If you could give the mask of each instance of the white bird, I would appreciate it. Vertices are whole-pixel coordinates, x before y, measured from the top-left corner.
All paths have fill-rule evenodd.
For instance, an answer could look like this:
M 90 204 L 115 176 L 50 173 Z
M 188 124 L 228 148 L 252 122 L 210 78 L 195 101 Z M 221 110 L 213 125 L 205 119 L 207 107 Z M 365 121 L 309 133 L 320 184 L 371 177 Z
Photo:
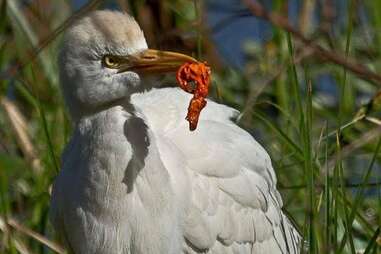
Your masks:
M 167 254 L 224 253 L 228 254 L 299 253 L 300 235 L 282 211 L 282 199 L 276 188 L 276 177 L 268 154 L 249 134 L 230 120 L 238 115 L 236 110 L 209 100 L 201 115 L 197 131 L 190 132 L 184 118 L 191 96 L 177 88 L 155 89 L 152 81 L 146 78 L 152 72 L 175 71 L 183 62 L 195 61 L 190 57 L 182 54 L 148 49 L 143 33 L 133 18 L 124 13 L 112 11 L 96 11 L 78 20 L 66 33 L 59 59 L 61 84 L 65 101 L 74 124 L 74 132 L 62 156 L 62 168 L 54 184 L 51 205 L 51 222 L 71 253 L 79 254 Z

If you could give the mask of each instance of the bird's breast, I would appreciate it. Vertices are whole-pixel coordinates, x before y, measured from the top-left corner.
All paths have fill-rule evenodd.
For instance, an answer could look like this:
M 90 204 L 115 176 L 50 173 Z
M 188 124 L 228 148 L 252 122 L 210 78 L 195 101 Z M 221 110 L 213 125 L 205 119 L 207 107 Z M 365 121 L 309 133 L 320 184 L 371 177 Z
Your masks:
M 61 183 L 65 187 L 67 203 L 76 207 L 80 207 L 86 210 L 92 211 L 94 215 L 101 214 L 105 220 L 112 219 L 104 215 L 111 214 L 116 216 L 128 195 L 126 195 L 129 187 L 126 179 L 128 175 L 126 171 L 133 156 L 133 150 L 125 135 L 125 125 L 129 115 L 124 111 L 122 107 L 115 107 L 110 109 L 82 119 L 77 125 L 72 138 L 63 156 L 63 166 L 60 175 L 57 180 L 57 184 Z
M 95 253 L 102 248 L 106 251 L 101 253 L 130 253 L 118 251 L 127 248 L 138 248 L 143 249 L 147 246 L 152 246 L 156 248 L 141 253 L 155 253 L 155 249 L 168 249 L 168 246 L 164 246 L 161 238 L 166 231 L 168 235 L 177 227 L 170 223 L 173 218 L 176 205 L 173 191 L 168 172 L 161 159 L 160 152 L 155 137 L 142 119 L 129 114 L 121 107 L 115 107 L 87 118 L 78 123 L 72 138 L 63 155 L 63 167 L 54 185 L 53 198 L 53 223 L 58 227 L 64 227 L 66 232 L 70 232 L 69 241 L 76 246 L 84 245 L 94 251 L 85 253 Z M 129 246 L 131 237 L 137 238 L 133 241 L 136 246 Z M 115 239 L 124 239 L 119 243 L 115 245 Z M 156 232 L 151 232 L 153 227 L 161 230 Z M 150 235 L 149 239 L 143 240 L 145 235 Z M 152 245 L 146 245 L 148 240 L 152 241 Z M 110 251 L 112 247 L 115 252 Z

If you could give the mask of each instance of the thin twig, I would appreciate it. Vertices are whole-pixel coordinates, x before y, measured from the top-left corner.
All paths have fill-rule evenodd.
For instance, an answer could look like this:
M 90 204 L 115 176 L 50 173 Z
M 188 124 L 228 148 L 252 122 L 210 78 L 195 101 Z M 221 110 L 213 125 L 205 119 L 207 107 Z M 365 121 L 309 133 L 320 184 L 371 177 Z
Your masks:
M 0 224 L 5 224 L 21 233 L 22 233 L 34 239 L 43 244 L 52 250 L 60 254 L 64 254 L 65 253 L 65 249 L 59 245 L 57 243 L 53 242 L 42 235 L 26 227 L 14 219 L 9 217 L 6 221 L 5 218 L 0 216 Z
M 243 1 L 252 13 L 257 17 L 268 21 L 274 25 L 279 27 L 285 30 L 290 33 L 293 37 L 301 42 L 306 46 L 310 48 L 314 51 L 315 55 L 321 58 L 329 61 L 344 67 L 350 71 L 354 73 L 363 79 L 381 86 L 381 75 L 378 74 L 370 70 L 365 66 L 356 62 L 354 59 L 351 59 L 324 48 L 312 40 L 306 37 L 297 29 L 293 27 L 286 17 L 280 15 L 274 12 L 267 12 L 263 6 L 257 2 L 249 0 L 243 0 Z
M 379 126 L 381 126 L 381 120 L 377 118 L 373 117 L 369 117 L 369 116 L 365 118 L 366 120 Z
M 360 114 L 362 115 L 359 115 L 354 118 L 349 122 L 341 126 L 336 130 L 333 131 L 329 133 L 325 136 L 324 135 L 323 140 L 327 139 L 328 138 L 336 135 L 339 131 L 341 132 L 345 129 L 353 125 L 362 120 L 367 118 L 365 114 Z
M 354 141 L 348 145 L 344 146 L 341 150 L 341 159 L 342 159 L 349 156 L 353 154 L 353 150 L 354 151 L 373 141 L 378 137 L 381 135 L 381 127 L 377 127 L 363 134 Z M 337 156 L 333 156 L 333 157 L 328 163 L 328 170 L 331 171 L 334 167 L 335 166 L 338 159 Z M 323 173 L 327 173 L 329 172 L 325 172 Z

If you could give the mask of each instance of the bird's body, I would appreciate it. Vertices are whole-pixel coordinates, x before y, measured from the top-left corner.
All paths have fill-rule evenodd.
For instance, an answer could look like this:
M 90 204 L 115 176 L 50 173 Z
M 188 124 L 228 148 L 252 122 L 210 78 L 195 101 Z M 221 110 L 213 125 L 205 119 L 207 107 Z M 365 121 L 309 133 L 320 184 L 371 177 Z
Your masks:
M 73 135 L 64 152 L 62 169 L 54 184 L 51 214 L 52 223 L 70 251 L 76 254 L 164 254 L 226 253 L 243 254 L 276 253 L 298 253 L 299 234 L 281 210 L 282 202 L 276 187 L 276 178 L 268 154 L 248 133 L 236 125 L 230 119 L 238 114 L 234 109 L 209 101 L 200 118 L 198 129 L 190 133 L 184 117 L 191 96 L 175 88 L 153 89 L 125 94 L 99 105 L 79 114 L 72 113 L 81 99 L 72 103 L 70 98 L 65 99 L 70 102 L 69 108 L 75 121 Z

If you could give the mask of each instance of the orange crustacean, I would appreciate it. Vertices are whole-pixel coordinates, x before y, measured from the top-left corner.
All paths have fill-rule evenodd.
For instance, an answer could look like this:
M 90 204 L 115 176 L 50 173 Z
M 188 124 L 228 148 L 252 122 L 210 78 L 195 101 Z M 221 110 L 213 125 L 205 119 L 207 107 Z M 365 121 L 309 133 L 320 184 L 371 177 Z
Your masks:
M 185 91 L 194 95 L 189 104 L 186 119 L 189 123 L 189 130 L 194 131 L 197 127 L 198 121 L 201 110 L 206 106 L 207 102 L 205 99 L 207 97 L 210 83 L 211 70 L 207 63 L 197 62 L 189 62 L 184 64 L 178 69 L 176 77 L 180 87 Z

